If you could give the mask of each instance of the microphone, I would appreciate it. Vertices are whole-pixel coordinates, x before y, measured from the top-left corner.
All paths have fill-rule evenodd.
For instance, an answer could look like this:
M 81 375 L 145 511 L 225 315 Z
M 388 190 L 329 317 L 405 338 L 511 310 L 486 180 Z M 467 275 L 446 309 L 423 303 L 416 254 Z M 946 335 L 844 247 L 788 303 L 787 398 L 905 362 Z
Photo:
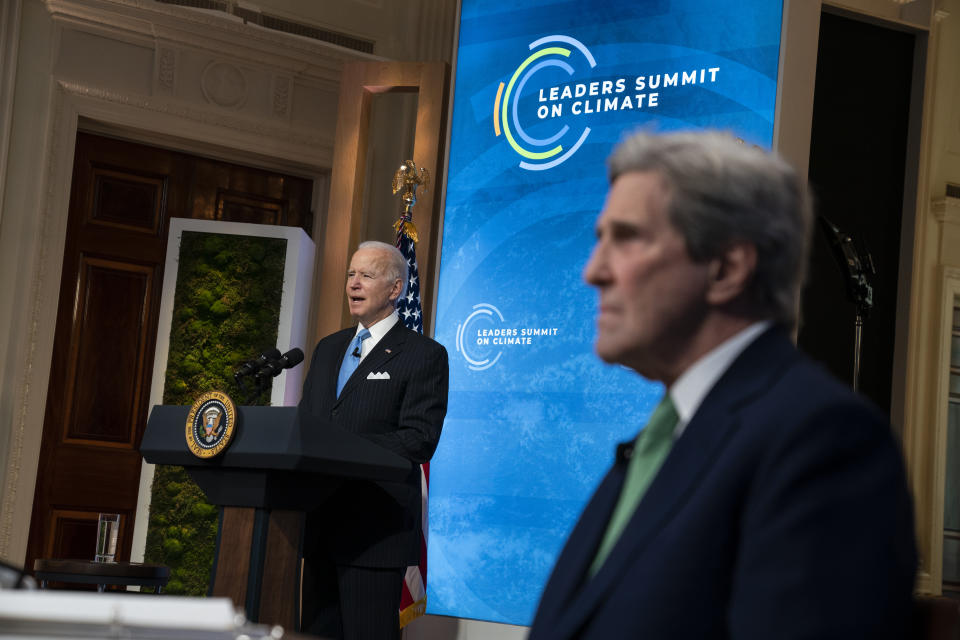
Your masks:
M 354 350 L 351 355 L 358 358 L 361 356 L 360 348 L 358 345 Z
M 277 348 L 272 348 L 263 352 L 257 359 L 248 361 L 241 366 L 234 374 L 235 380 L 245 376 L 253 374 L 265 365 L 280 358 L 282 356 Z
M 872 276 L 876 276 L 876 271 L 871 253 L 859 251 L 851 236 L 843 232 L 821 213 L 818 217 L 824 231 L 829 238 L 834 257 L 844 274 L 848 297 L 856 305 L 859 310 L 865 314 L 873 307 L 873 288 L 871 282 Z
M 276 377 L 285 369 L 294 367 L 301 363 L 304 359 L 304 354 L 302 350 L 298 348 L 293 348 L 281 356 L 262 366 L 257 372 L 256 377 L 259 378 Z

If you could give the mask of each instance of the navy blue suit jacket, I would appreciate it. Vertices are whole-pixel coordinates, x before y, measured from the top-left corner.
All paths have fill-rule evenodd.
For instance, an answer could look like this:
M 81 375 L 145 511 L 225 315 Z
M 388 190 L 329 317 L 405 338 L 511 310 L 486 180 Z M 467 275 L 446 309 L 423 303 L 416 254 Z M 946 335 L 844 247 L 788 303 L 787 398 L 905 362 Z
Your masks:
M 352 480 L 331 481 L 335 486 L 331 495 L 318 510 L 308 515 L 304 557 L 324 554 L 339 564 L 370 567 L 399 567 L 418 564 L 420 556 L 421 509 L 421 486 L 419 464 L 431 458 L 439 440 L 447 405 L 448 373 L 447 352 L 441 344 L 410 330 L 399 320 L 364 358 L 337 398 L 336 388 L 340 365 L 356 330 L 354 326 L 323 338 L 315 347 L 299 407 L 299 420 L 303 429 L 338 428 L 355 433 L 416 463 L 404 482 Z
M 764 333 L 739 356 L 707 396 L 672 449 L 604 565 L 591 580 L 586 575 L 622 486 L 627 461 L 620 454 L 576 524 L 543 592 L 529 640 L 637 638 L 658 639 L 748 638 L 757 640 L 883 638 L 906 638 L 916 561 L 912 512 L 900 451 L 883 416 L 798 353 L 783 331 L 772 329 Z

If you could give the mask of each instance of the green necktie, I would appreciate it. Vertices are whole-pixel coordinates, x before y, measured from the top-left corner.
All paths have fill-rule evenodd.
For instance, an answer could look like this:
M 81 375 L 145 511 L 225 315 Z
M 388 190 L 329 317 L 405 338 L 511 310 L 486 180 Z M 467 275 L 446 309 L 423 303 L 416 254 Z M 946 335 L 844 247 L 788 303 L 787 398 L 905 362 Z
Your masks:
M 662 400 L 655 409 L 646 426 L 637 437 L 628 465 L 622 490 L 595 558 L 590 568 L 590 577 L 594 576 L 605 561 L 666 457 L 673 443 L 673 433 L 678 421 L 678 415 L 669 394 L 665 393 Z

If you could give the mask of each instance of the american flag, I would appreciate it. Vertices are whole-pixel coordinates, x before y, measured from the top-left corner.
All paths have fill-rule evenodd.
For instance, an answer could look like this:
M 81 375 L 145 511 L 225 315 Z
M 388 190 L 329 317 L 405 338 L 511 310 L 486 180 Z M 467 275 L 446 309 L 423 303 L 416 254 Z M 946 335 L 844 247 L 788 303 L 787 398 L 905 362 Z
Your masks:
M 407 327 L 422 334 L 422 314 L 420 298 L 420 286 L 418 268 L 415 252 L 415 242 L 405 233 L 405 229 L 402 225 L 397 234 L 396 246 L 406 258 L 409 274 L 406 293 L 397 304 L 397 310 L 402 320 Z
M 401 597 L 399 616 L 401 628 L 413 620 L 425 613 L 426 599 L 427 543 L 428 519 L 427 508 L 429 477 L 429 463 L 421 464 L 421 491 L 422 495 L 421 514 L 422 521 L 421 552 L 419 566 L 407 566 Z M 419 275 L 415 251 L 415 242 L 406 232 L 406 226 L 403 222 L 410 223 L 410 213 L 404 213 L 397 227 L 396 245 L 406 259 L 409 273 L 406 293 L 396 306 L 401 319 L 408 328 L 422 334 L 423 330 Z

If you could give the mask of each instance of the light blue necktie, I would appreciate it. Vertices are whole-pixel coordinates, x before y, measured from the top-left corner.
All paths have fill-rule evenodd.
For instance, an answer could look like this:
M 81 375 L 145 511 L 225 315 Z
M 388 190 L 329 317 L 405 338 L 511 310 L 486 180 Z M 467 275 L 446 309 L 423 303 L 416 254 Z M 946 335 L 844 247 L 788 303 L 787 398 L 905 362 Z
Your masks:
M 358 367 L 360 361 L 361 347 L 363 341 L 371 336 L 370 331 L 366 329 L 362 329 L 355 336 L 348 346 L 347 350 L 342 362 L 338 377 L 337 388 L 337 398 L 341 393 L 343 388 L 351 376 Z
M 669 393 L 665 393 L 664 397 L 655 409 L 646 426 L 637 437 L 633 451 L 627 467 L 625 480 L 619 498 L 596 556 L 590 568 L 590 575 L 594 576 L 603 564 L 628 523 L 641 499 L 662 465 L 673 444 L 673 434 L 679 418 Z

